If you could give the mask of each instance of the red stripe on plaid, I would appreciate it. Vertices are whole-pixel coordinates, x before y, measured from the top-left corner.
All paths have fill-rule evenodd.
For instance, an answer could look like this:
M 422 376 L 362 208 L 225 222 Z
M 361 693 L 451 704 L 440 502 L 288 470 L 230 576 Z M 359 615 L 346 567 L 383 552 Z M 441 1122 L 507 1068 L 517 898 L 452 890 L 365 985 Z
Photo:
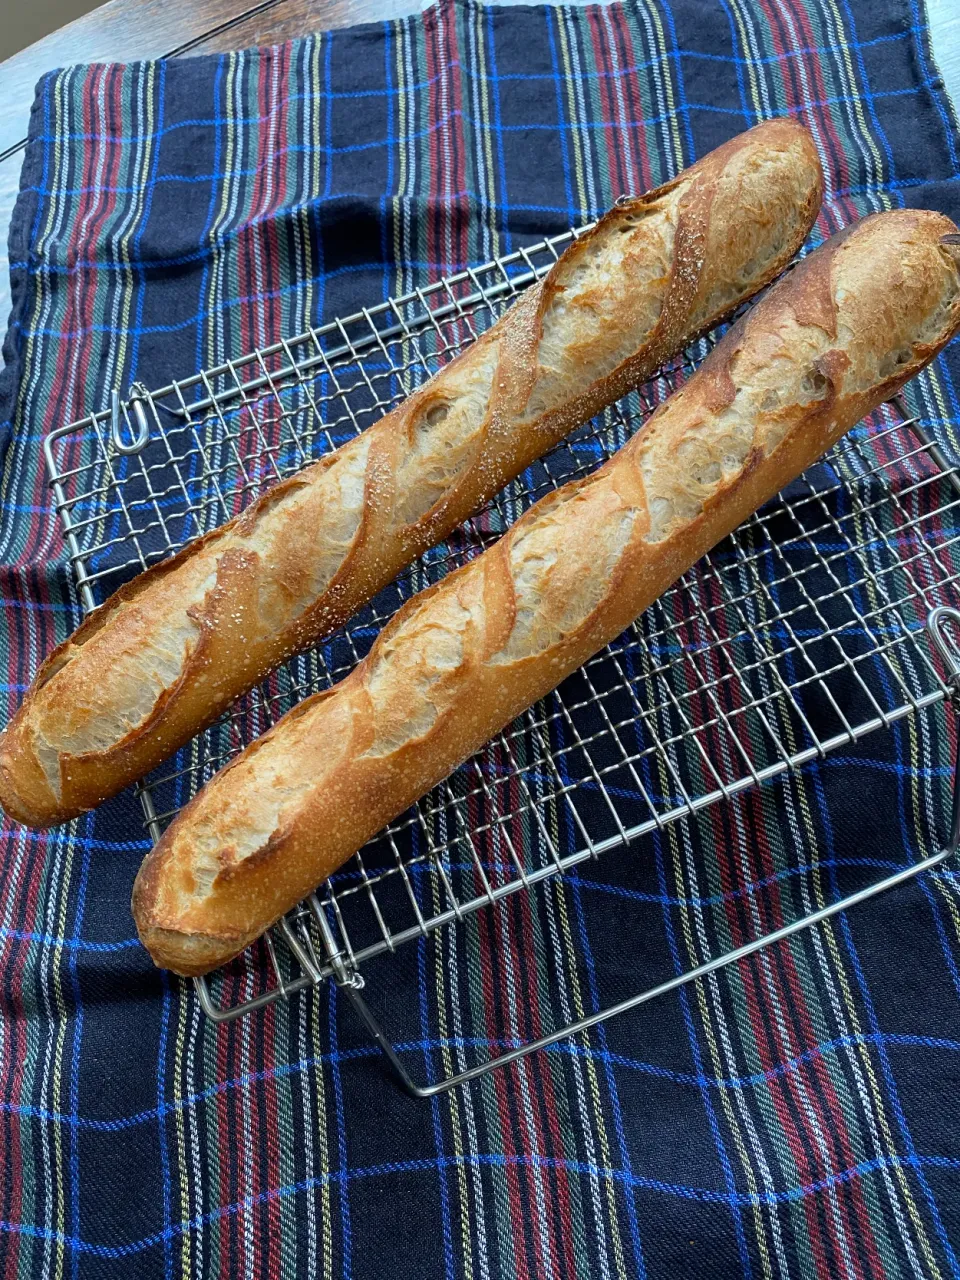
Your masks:
M 815 137 L 828 148 L 830 166 L 836 177 L 838 187 L 850 186 L 850 170 L 845 151 L 835 128 L 829 108 L 824 105 L 812 106 L 801 80 L 806 76 L 812 91 L 812 101 L 823 105 L 828 97 L 819 60 L 808 51 L 818 46 L 818 40 L 802 4 L 783 6 L 769 0 L 760 0 L 760 8 L 766 18 L 775 50 L 778 56 L 791 113 L 801 115 L 811 127 Z
M 459 55 L 456 11 L 453 6 L 443 6 L 437 10 L 431 10 L 425 19 L 425 46 L 427 75 L 430 85 L 427 105 L 431 172 L 428 199 L 427 236 L 428 260 L 443 265 L 442 273 L 447 274 L 463 268 L 468 260 L 467 230 L 469 207 L 466 197 L 465 144 L 463 133 L 461 75 L 450 73 L 451 68 L 459 68 Z
M 288 156 L 286 151 L 288 47 L 263 51 L 245 70 L 256 78 L 256 96 L 261 124 L 257 131 L 253 178 L 243 225 L 243 250 L 239 257 L 238 287 L 240 295 L 253 300 L 240 311 L 244 351 L 270 344 L 284 329 L 281 295 L 279 221 L 274 215 L 287 201 Z M 281 1181 L 278 1141 L 279 1124 L 275 1083 L 266 1083 L 248 1099 L 248 1116 L 242 1115 L 243 1093 L 235 1094 L 231 1129 L 256 1156 L 246 1174 L 241 1194 L 255 1199 Z M 241 1072 L 254 1076 L 262 1061 L 274 1061 L 276 1013 L 272 1008 L 259 1018 L 258 1037 L 239 1027 L 220 1028 L 220 1034 L 230 1037 Z M 267 1234 L 274 1239 L 280 1231 L 281 1209 L 276 1197 L 268 1197 L 250 1214 L 258 1226 L 252 1232 L 250 1244 L 238 1231 L 233 1239 L 240 1258 L 252 1252 L 251 1262 L 256 1268 Z M 268 446 L 275 446 L 280 429 L 279 416 L 270 413 L 268 403 L 262 412 L 269 422 L 257 421 Z M 262 442 L 251 441 L 256 454 L 262 449 Z
M 646 174 L 635 175 L 633 165 L 629 165 L 623 153 L 623 141 L 630 141 L 630 133 L 625 129 L 622 114 L 618 112 L 613 86 L 613 64 L 601 10 L 597 7 L 588 10 L 587 27 L 591 40 L 594 58 L 599 72 L 598 87 L 602 109 L 603 124 L 602 133 L 612 189 L 619 193 L 628 193 L 639 176 L 639 189 L 643 190 L 651 185 Z M 641 153 L 646 154 L 645 135 L 637 145 Z M 643 125 L 638 122 L 633 128 L 643 130 Z M 620 128 L 615 127 L 618 115 Z

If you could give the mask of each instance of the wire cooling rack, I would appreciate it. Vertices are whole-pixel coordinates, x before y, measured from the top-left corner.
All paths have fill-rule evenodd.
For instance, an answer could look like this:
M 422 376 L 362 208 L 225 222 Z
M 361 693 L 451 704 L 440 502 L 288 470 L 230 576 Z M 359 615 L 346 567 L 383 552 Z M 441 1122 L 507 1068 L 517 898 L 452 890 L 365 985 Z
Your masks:
M 953 650 L 940 629 L 938 662 L 921 633 L 932 610 L 940 626 L 957 595 L 960 475 L 900 402 L 884 407 L 689 572 L 626 632 L 368 845 L 314 895 L 225 971 L 197 983 L 203 1008 L 215 1020 L 235 1018 L 331 976 L 343 987 L 411 1090 L 424 1096 L 528 1051 L 529 1044 L 434 1085 L 414 1086 L 360 994 L 363 962 L 807 761 L 944 698 L 952 691 Z M 382 415 L 491 324 L 520 290 L 545 273 L 578 232 L 570 232 L 154 391 L 135 385 L 127 400 L 54 432 L 44 444 L 52 487 L 84 608 L 93 609 L 123 580 L 238 512 L 267 486 L 341 444 Z M 555 449 L 441 545 L 427 554 L 328 643 L 290 662 L 139 787 L 147 825 L 153 839 L 210 775 L 301 698 L 339 679 L 365 654 L 380 628 L 408 596 L 483 550 L 545 491 L 593 468 L 624 442 L 710 348 L 709 337 Z M 947 856 L 946 849 L 932 859 L 617 1007 L 627 1008 L 797 929 Z M 599 1020 L 608 1010 L 544 1037 L 542 1045 Z

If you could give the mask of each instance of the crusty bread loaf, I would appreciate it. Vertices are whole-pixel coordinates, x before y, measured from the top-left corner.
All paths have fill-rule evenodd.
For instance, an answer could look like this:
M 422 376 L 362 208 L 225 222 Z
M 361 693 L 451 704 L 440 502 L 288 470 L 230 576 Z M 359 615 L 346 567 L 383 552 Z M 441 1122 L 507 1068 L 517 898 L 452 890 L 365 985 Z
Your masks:
M 133 908 L 141 938 L 158 964 L 193 975 L 226 961 L 341 864 L 375 832 L 622 630 L 698 558 L 928 362 L 960 326 L 959 251 L 939 244 L 954 225 L 938 213 L 904 210 L 872 216 L 830 240 L 784 279 L 721 341 L 696 374 L 662 406 L 635 438 L 594 474 L 568 484 L 530 509 L 493 548 L 408 603 L 384 629 L 367 658 L 336 687 L 301 703 L 209 783 L 176 818 L 144 863 L 134 889 Z
M 566 252 L 541 283 L 529 289 L 499 323 L 396 410 L 335 453 L 273 488 L 240 517 L 124 586 L 47 660 L 0 742 L 0 801 L 11 817 L 44 827 L 79 814 L 148 772 L 286 657 L 331 633 L 423 550 L 436 543 L 541 453 L 641 380 L 690 339 L 778 274 L 803 242 L 820 206 L 822 177 L 813 142 L 802 125 L 784 119 L 767 122 L 723 146 L 664 187 L 618 206 Z

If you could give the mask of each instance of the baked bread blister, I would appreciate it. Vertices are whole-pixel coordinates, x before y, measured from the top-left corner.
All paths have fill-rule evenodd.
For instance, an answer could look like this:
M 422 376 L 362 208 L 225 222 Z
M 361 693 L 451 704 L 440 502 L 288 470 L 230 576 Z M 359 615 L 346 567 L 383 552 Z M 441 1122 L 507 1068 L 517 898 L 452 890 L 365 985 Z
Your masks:
M 655 413 L 639 434 L 590 477 L 571 482 L 530 509 L 492 549 L 409 602 L 383 631 L 366 659 L 338 686 L 299 705 L 213 779 L 176 818 L 144 863 L 134 889 L 133 908 L 141 938 L 157 964 L 185 974 L 200 974 L 228 960 L 339 866 L 371 836 L 619 633 L 694 562 L 931 360 L 960 327 L 959 251 L 940 242 L 956 229 L 946 217 L 928 211 L 902 210 L 871 216 L 831 239 L 775 286 L 719 343 L 697 372 Z
M 778 118 L 735 138 L 664 186 L 616 207 L 564 254 L 541 283 L 530 288 L 495 326 L 398 408 L 331 455 L 271 489 L 246 512 L 121 588 L 47 659 L 0 741 L 0 803 L 10 816 L 34 826 L 47 826 L 76 816 L 148 773 L 287 657 L 330 634 L 422 552 L 442 539 L 501 487 L 570 431 L 648 376 L 676 351 L 777 275 L 800 247 L 820 208 L 822 175 L 814 143 L 799 122 Z

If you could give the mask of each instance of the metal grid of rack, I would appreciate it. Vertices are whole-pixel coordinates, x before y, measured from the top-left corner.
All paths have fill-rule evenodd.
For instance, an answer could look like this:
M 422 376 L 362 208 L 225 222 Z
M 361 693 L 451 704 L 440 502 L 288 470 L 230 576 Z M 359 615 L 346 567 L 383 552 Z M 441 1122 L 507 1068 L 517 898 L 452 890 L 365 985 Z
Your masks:
M 233 1018 L 330 976 L 356 994 L 364 961 L 805 762 L 948 696 L 950 679 L 921 634 L 930 611 L 956 600 L 960 534 L 949 513 L 960 504 L 960 475 L 900 404 L 887 405 L 696 566 L 617 640 L 385 831 L 223 975 L 199 981 L 200 1001 L 214 1019 Z M 52 486 L 84 608 L 94 609 L 122 580 L 238 512 L 266 486 L 320 456 L 377 419 L 492 323 L 518 292 L 548 269 L 577 233 L 571 232 L 155 391 L 134 387 L 128 400 L 53 433 L 44 445 Z M 146 821 L 153 838 L 214 771 L 302 697 L 339 679 L 368 649 L 380 627 L 409 595 L 484 549 L 530 504 L 550 489 L 592 468 L 624 442 L 709 349 L 706 338 L 652 380 L 567 440 L 413 567 L 325 645 L 292 661 L 140 786 Z M 359 1002 L 358 1009 L 384 1048 L 389 1048 Z

